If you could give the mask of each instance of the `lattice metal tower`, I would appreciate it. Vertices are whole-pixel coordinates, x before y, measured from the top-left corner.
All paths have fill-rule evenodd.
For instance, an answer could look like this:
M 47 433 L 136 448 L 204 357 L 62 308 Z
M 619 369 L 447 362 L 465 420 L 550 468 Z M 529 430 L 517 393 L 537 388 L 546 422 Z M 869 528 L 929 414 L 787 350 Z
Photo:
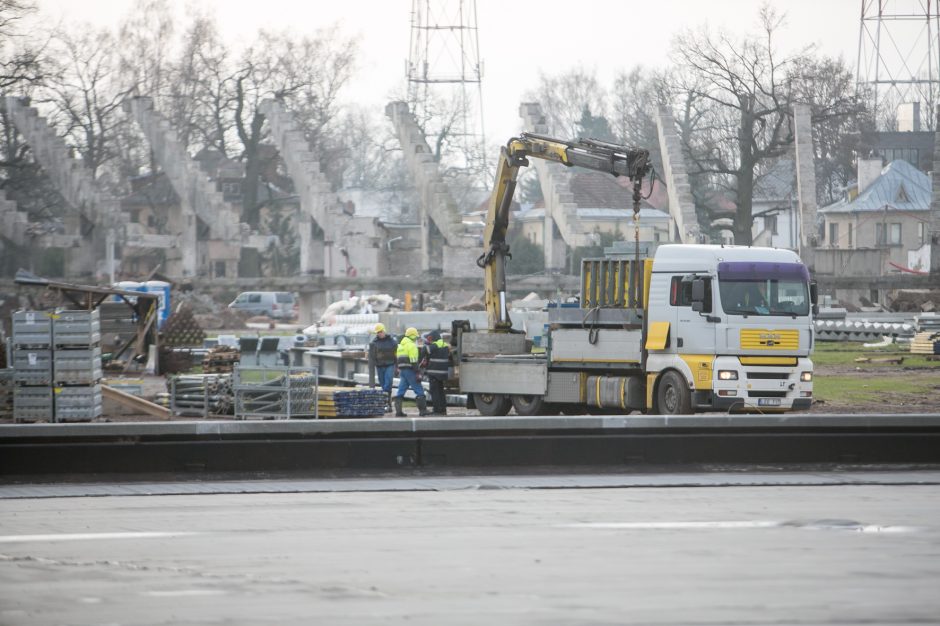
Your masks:
M 940 17 L 938 13 L 938 0 L 861 0 L 861 16 L 859 36 L 857 68 L 857 84 L 860 89 L 870 89 L 875 98 L 875 118 L 879 126 L 887 130 L 917 130 L 911 122 L 913 109 L 919 105 L 920 130 L 933 130 L 935 126 L 935 111 L 940 99 Z
M 479 53 L 476 0 L 412 0 L 410 48 L 406 71 L 409 104 L 425 134 L 432 149 L 439 152 L 446 166 L 467 169 L 474 178 L 486 173 L 486 155 L 482 100 L 482 66 Z

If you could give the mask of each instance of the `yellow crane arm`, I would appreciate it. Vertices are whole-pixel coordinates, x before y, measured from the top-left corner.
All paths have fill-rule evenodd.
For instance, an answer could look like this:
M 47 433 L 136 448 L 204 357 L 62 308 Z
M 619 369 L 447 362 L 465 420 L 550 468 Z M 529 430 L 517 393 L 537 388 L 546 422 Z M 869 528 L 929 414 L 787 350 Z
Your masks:
M 489 204 L 483 240 L 483 253 L 476 262 L 485 272 L 485 290 L 484 297 L 490 331 L 511 332 L 511 320 L 507 309 L 505 263 L 511 256 L 506 238 L 512 201 L 520 168 L 529 165 L 528 157 L 532 157 L 627 177 L 634 183 L 634 213 L 639 212 L 640 184 L 651 168 L 648 150 L 588 139 L 561 140 L 530 133 L 525 133 L 513 138 L 501 149 L 492 196 Z

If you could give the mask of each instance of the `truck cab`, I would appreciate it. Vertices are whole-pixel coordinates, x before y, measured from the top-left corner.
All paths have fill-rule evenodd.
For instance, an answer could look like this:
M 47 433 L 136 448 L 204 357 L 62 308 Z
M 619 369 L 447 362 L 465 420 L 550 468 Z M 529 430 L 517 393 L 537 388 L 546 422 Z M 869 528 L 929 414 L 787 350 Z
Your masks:
M 751 247 L 682 244 L 661 246 L 655 253 L 649 283 L 646 375 L 650 400 L 658 412 L 681 413 L 700 411 L 771 412 L 808 409 L 812 401 L 812 362 L 809 357 L 813 346 L 813 291 L 807 270 L 794 251 Z

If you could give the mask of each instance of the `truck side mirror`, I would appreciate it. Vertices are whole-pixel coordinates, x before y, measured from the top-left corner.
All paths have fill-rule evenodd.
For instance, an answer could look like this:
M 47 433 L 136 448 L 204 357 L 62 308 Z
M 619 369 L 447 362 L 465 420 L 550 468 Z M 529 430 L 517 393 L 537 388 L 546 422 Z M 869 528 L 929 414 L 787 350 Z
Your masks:
M 810 299 L 812 307 L 812 312 L 814 316 L 818 315 L 819 311 L 818 298 L 818 284 L 814 281 L 810 281 Z

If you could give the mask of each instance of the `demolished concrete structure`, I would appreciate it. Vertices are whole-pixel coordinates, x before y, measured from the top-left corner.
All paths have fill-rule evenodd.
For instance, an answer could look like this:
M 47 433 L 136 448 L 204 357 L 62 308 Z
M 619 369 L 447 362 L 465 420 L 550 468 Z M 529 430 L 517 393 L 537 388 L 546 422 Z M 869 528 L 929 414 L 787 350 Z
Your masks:
M 271 238 L 251 233 L 247 225 L 240 223 L 238 210 L 224 200 L 223 195 L 202 172 L 179 139 L 168 120 L 154 110 L 152 98 L 138 97 L 127 101 L 124 106 L 132 115 L 146 137 L 157 161 L 169 179 L 181 201 L 179 209 L 167 216 L 169 229 L 176 240 L 176 245 L 167 251 L 167 274 L 176 277 L 192 277 L 198 274 L 211 277 L 224 276 L 237 276 L 241 248 L 265 249 L 271 244 Z M 200 233 L 207 233 L 204 240 L 200 238 Z
M 4 102 L 7 114 L 17 129 L 29 145 L 36 160 L 44 169 L 72 210 L 65 217 L 66 232 L 69 239 L 54 242 L 64 246 L 66 253 L 66 271 L 69 276 L 86 276 L 113 272 L 114 246 L 119 235 L 123 233 L 123 222 L 117 200 L 99 189 L 94 177 L 81 161 L 71 157 L 71 153 L 64 141 L 35 109 L 19 98 L 8 96 Z M 6 209 L 14 231 L 24 228 L 22 218 Z M 21 238 L 18 244 L 26 244 L 26 240 Z M 47 239 L 47 245 L 54 243 Z
M 418 189 L 421 201 L 419 219 L 421 228 L 422 260 L 421 270 L 430 273 L 441 273 L 445 276 L 467 276 L 480 272 L 474 261 L 480 252 L 479 243 L 475 237 L 466 233 L 458 206 L 446 184 L 425 137 L 407 103 L 398 101 L 386 105 L 386 114 L 392 122 L 403 151 L 405 162 Z
M 669 108 L 660 108 L 655 116 L 663 163 L 663 174 L 666 184 L 669 201 L 669 211 L 675 226 L 672 240 L 683 243 L 704 243 L 705 240 L 699 226 L 689 179 L 674 118 Z
M 386 247 L 387 233 L 376 218 L 356 215 L 354 208 L 340 201 L 321 170 L 319 159 L 309 146 L 304 130 L 280 100 L 269 99 L 262 102 L 260 110 L 267 120 L 273 140 L 292 180 L 301 204 L 297 222 L 300 238 L 300 271 L 301 275 L 322 274 L 329 276 L 343 276 L 352 275 L 376 276 L 382 274 L 387 266 Z

